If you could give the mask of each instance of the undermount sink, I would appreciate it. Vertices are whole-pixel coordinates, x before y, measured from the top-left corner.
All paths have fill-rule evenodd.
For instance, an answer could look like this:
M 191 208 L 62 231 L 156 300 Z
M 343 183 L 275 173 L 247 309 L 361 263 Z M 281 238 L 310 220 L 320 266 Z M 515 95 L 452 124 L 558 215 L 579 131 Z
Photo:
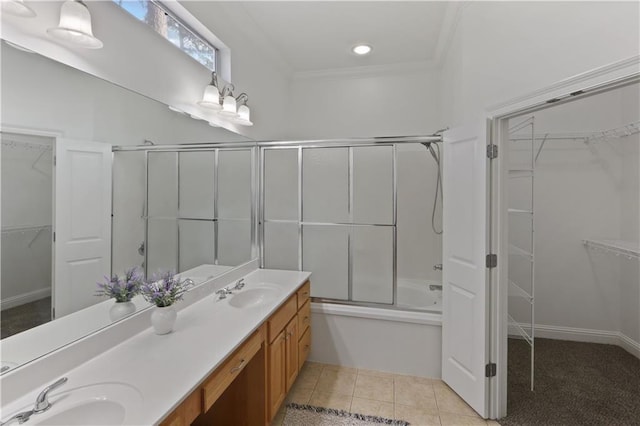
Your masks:
M 265 283 L 258 283 L 247 288 L 231 296 L 229 303 L 232 306 L 238 308 L 250 308 L 262 306 L 276 299 L 282 291 L 281 287 L 275 284 Z
M 49 397 L 50 407 L 46 412 L 39 414 L 33 414 L 27 422 L 32 425 L 73 426 L 85 426 L 89 424 L 97 426 L 110 425 L 137 424 L 136 418 L 139 414 L 135 409 L 141 406 L 142 396 L 138 390 L 128 384 L 113 382 L 106 382 L 97 384 L 78 387 L 67 390 L 52 391 Z M 24 411 L 32 409 L 31 404 L 19 411 Z

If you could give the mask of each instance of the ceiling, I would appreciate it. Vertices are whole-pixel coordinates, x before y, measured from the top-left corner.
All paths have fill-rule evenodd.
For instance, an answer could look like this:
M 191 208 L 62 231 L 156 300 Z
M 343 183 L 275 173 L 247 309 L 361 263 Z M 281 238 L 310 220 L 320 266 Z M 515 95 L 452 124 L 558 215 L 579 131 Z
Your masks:
M 294 72 L 305 72 L 366 66 L 379 66 L 435 61 L 447 10 L 447 2 L 419 1 L 301 1 L 294 2 L 268 1 L 241 2 L 227 3 L 240 10 L 246 18 L 244 25 L 250 25 L 278 52 L 281 59 Z M 365 56 L 357 56 L 351 52 L 351 48 L 358 43 L 367 43 L 373 47 L 372 53 Z M 201 2 L 199 12 L 206 14 L 207 2 Z

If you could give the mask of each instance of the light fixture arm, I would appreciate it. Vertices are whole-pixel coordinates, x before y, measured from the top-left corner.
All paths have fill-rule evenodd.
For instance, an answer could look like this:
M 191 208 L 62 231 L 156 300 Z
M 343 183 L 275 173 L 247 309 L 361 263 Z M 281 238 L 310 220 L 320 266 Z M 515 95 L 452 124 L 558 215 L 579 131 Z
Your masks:
M 236 98 L 236 100 L 238 107 L 242 105 L 246 105 L 248 101 L 248 96 L 247 94 L 243 92 Z
M 217 77 L 217 73 L 214 71 L 213 70 L 211 78 L 211 82 L 210 85 L 217 87 L 218 87 Z
M 228 95 L 231 95 L 232 97 L 232 91 L 235 90 L 235 86 L 231 83 L 229 83 L 225 85 L 221 93 L 221 98 L 223 98 Z

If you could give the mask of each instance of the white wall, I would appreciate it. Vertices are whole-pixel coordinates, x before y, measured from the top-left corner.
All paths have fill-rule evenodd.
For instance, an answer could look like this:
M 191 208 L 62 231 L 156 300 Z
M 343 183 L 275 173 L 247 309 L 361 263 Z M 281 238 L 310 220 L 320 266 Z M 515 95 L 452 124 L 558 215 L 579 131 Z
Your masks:
M 370 70 L 365 67 L 359 73 L 355 68 L 345 73 L 333 71 L 296 75 L 292 81 L 289 111 L 290 122 L 287 136 L 292 139 L 323 139 L 353 137 L 398 136 L 431 134 L 439 129 L 441 124 L 438 120 L 436 72 L 430 68 L 406 66 Z
M 548 140 L 541 153 L 535 167 L 535 268 L 536 276 L 535 305 L 536 323 L 540 328 L 538 336 L 554 337 L 553 328 L 571 328 L 596 330 L 589 335 L 578 331 L 571 338 L 588 341 L 595 337 L 600 342 L 604 336 L 621 332 L 637 342 L 639 349 L 638 330 L 640 323 L 640 281 L 638 277 L 639 264 L 637 260 L 622 258 L 610 253 L 586 249 L 581 243 L 583 239 L 620 239 L 637 243 L 640 218 L 638 213 L 639 181 L 638 153 L 639 139 L 637 135 L 586 144 L 576 140 Z M 535 132 L 556 134 L 604 131 L 637 121 L 640 116 L 640 94 L 637 84 L 540 111 L 535 114 Z M 528 142 L 510 142 L 510 148 L 520 149 Z M 513 270 L 518 264 L 510 264 L 510 278 Z M 525 191 L 513 197 L 528 196 Z M 523 118 L 516 118 L 510 122 L 518 122 Z
M 460 125 L 478 117 L 486 107 L 532 91 L 585 71 L 638 55 L 640 51 L 639 2 L 469 2 L 462 10 L 457 29 L 447 52 L 439 77 L 440 99 L 439 109 L 442 114 L 442 121 L 451 126 Z
M 146 138 L 159 144 L 193 142 L 246 140 L 246 138 L 223 129 L 210 127 L 205 121 L 197 121 L 169 110 L 165 105 L 75 69 L 36 54 L 29 54 L 10 47 L 2 43 L 0 50 L 2 57 L 1 69 L 2 73 L 1 121 L 3 126 L 58 131 L 68 138 L 91 140 L 117 145 L 141 145 Z
M 95 1 L 88 4 L 92 17 L 94 34 L 104 42 L 104 48 L 97 50 L 68 48 L 51 40 L 46 34 L 46 29 L 57 24 L 61 2 L 30 2 L 30 6 L 38 13 L 37 17 L 28 20 L 2 14 L 2 38 L 13 42 L 64 63 L 137 92 L 168 105 L 174 105 L 188 112 L 219 122 L 213 115 L 197 106 L 196 102 L 201 100 L 204 87 L 210 82 L 210 71 L 162 38 L 146 25 L 138 21 L 111 1 Z M 278 137 L 283 127 L 284 103 L 281 92 L 286 85 L 286 77 L 276 67 L 274 58 L 262 55 L 256 43 L 242 38 L 237 27 L 230 25 L 224 11 L 224 5 L 210 2 L 177 2 L 169 6 L 181 9 L 185 5 L 231 49 L 231 80 L 236 86 L 236 91 L 246 91 L 250 98 L 254 128 L 224 124 L 228 129 L 255 138 L 265 139 Z M 214 133 L 209 140 L 215 140 Z
M 264 37 L 251 23 L 243 9 L 241 2 L 217 2 L 185 1 L 180 3 L 219 37 L 230 48 L 232 81 L 236 88 L 235 96 L 245 91 L 249 97 L 248 104 L 251 108 L 251 119 L 256 125 L 249 128 L 235 127 L 243 134 L 255 140 L 263 140 L 284 139 L 290 122 L 288 115 L 289 69 Z

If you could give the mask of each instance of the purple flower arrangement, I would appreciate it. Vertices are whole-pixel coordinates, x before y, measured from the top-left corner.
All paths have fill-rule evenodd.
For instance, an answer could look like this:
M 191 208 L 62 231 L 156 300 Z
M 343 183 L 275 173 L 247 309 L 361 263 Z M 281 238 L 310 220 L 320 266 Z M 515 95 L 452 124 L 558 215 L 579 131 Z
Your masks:
M 151 280 L 143 283 L 140 288 L 140 292 L 147 301 L 154 304 L 158 307 L 167 307 L 182 299 L 184 295 L 193 284 L 193 281 L 189 279 L 181 280 L 171 271 L 166 271 L 154 276 Z
M 135 295 L 139 293 L 140 288 L 144 281 L 142 271 L 136 266 L 125 271 L 125 275 L 121 277 L 115 274 L 110 278 L 105 276 L 105 281 L 97 284 L 98 289 L 95 296 L 106 296 L 110 298 L 115 298 L 117 302 L 129 302 Z

